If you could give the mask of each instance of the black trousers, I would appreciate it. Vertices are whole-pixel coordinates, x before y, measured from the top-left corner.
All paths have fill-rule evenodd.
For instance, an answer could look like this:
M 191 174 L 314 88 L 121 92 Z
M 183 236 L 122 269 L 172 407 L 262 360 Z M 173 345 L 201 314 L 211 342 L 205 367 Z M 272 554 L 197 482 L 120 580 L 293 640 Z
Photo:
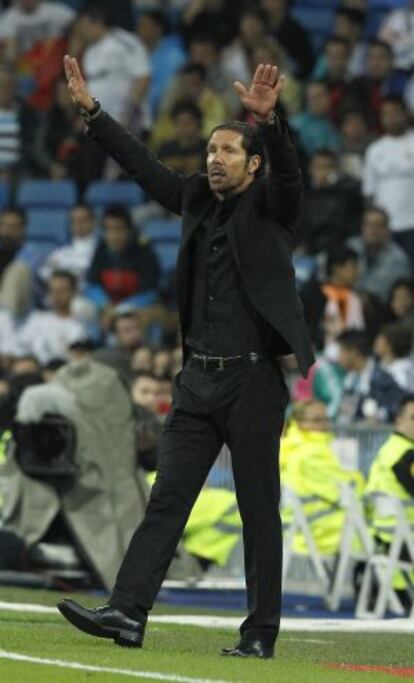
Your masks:
M 134 618 L 140 618 L 142 612 L 152 608 L 192 508 L 223 443 L 228 443 L 231 453 L 237 499 L 243 524 L 243 530 L 248 616 L 241 626 L 240 632 L 253 631 L 272 643 L 278 635 L 281 606 L 282 533 L 279 511 L 280 488 L 278 459 L 280 438 L 288 395 L 280 367 L 266 358 L 254 364 L 241 364 L 224 370 L 206 371 L 190 359 L 175 380 L 172 409 L 167 418 L 162 436 L 157 474 L 144 519 L 134 535 L 118 574 L 110 604 Z

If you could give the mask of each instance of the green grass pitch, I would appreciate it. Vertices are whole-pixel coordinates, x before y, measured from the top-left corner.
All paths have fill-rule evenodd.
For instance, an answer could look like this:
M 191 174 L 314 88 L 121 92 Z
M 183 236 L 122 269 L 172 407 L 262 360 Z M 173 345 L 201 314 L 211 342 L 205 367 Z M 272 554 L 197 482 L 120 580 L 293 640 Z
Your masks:
M 118 648 L 110 641 L 91 638 L 71 628 L 59 614 L 38 614 L 0 610 L 0 683 L 114 683 L 162 680 L 180 683 L 201 683 L 218 681 L 229 683 L 375 683 L 409 680 L 414 680 L 414 639 L 411 635 L 387 634 L 352 634 L 335 631 L 327 633 L 282 633 L 279 640 L 275 660 L 267 661 L 227 659 L 219 656 L 220 647 L 232 644 L 237 639 L 237 633 L 227 630 L 149 623 L 144 650 Z M 0 590 L 0 601 L 54 605 L 61 595 L 47 592 L 16 590 L 4 588 Z M 213 610 L 173 608 L 166 609 L 159 606 L 153 613 L 175 613 L 220 614 Z M 341 670 L 329 668 L 329 664 L 338 665 L 360 665 L 370 667 L 385 667 L 387 671 Z M 1 657 L 1 652 L 45 660 L 55 660 L 47 664 L 28 661 L 14 661 Z M 68 668 L 72 663 L 89 666 L 91 670 Z M 83 603 L 96 604 L 103 601 L 79 598 Z M 94 671 L 93 667 L 115 670 L 111 672 Z M 63 666 L 57 666 L 56 661 L 64 662 Z

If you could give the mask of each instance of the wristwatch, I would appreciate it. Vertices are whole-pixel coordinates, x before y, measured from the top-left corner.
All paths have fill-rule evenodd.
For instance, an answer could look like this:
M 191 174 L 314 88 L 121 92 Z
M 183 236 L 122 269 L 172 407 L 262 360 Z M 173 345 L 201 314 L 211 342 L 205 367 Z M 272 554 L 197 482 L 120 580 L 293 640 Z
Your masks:
M 79 107 L 79 112 L 82 117 L 87 124 L 96 118 L 102 110 L 100 103 L 97 99 L 93 98 L 94 105 L 92 109 L 88 110 L 83 107 Z

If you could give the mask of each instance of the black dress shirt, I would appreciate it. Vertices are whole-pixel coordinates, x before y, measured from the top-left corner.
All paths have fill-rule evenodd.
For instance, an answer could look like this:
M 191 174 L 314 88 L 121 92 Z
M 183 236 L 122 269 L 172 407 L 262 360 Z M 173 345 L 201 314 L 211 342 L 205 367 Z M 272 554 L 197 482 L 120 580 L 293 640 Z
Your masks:
M 223 202 L 214 199 L 210 210 L 203 223 L 195 232 L 192 245 L 193 257 L 192 291 L 190 325 L 186 337 L 186 344 L 193 350 L 215 356 L 224 356 L 247 355 L 251 352 L 264 354 L 271 343 L 271 328 L 261 316 L 254 310 L 247 297 L 227 237 L 226 229 L 241 197 L 240 193 Z

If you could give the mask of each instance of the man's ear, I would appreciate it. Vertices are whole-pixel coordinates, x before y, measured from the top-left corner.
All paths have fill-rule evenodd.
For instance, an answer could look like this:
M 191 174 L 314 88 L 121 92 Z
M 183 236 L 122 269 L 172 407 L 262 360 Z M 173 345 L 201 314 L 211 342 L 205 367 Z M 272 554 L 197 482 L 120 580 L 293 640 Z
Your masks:
M 262 162 L 262 158 L 258 155 L 253 155 L 253 156 L 249 158 L 248 167 L 248 174 L 251 175 L 255 175 L 260 166 Z

